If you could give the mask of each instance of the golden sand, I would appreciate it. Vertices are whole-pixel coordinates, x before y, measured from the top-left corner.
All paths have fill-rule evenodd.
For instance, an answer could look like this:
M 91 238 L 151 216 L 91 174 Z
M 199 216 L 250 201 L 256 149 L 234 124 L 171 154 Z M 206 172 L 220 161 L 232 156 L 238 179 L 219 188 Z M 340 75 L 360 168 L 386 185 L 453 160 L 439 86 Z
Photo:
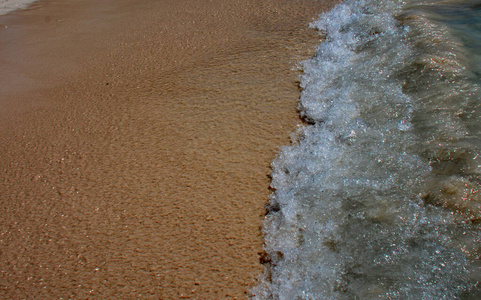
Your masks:
M 244 298 L 262 271 L 258 253 L 262 251 L 261 224 L 269 192 L 269 166 L 279 146 L 286 144 L 297 123 L 296 102 L 298 97 L 296 61 L 308 57 L 319 40 L 318 34 L 306 26 L 323 10 L 330 8 L 337 1 L 287 0 L 276 1 L 174 0 L 105 0 L 38 1 L 31 9 L 0 17 L 0 217 L 0 298 L 84 298 L 221 299 Z

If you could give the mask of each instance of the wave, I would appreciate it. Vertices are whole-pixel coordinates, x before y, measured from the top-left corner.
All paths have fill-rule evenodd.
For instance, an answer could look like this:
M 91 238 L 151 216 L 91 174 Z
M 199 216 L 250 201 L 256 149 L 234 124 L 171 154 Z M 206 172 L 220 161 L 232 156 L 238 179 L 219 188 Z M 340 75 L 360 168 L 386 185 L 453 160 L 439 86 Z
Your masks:
M 297 132 L 298 140 L 291 146 L 284 147 L 272 165 L 272 193 L 264 227 L 266 269 L 260 284 L 252 290 L 254 299 L 473 299 L 480 297 L 481 215 L 481 117 L 479 83 L 479 73 L 469 65 L 477 61 L 464 40 L 442 14 L 447 5 L 455 5 L 476 13 L 479 2 L 464 2 L 460 3 L 383 0 L 346 0 L 311 24 L 325 34 L 326 40 L 318 48 L 314 57 L 303 64 L 302 89 L 299 111 L 306 124 Z
M 27 8 L 30 4 L 36 1 L 37 0 L 0 0 L 0 15 L 4 15 L 16 10 L 21 9 Z

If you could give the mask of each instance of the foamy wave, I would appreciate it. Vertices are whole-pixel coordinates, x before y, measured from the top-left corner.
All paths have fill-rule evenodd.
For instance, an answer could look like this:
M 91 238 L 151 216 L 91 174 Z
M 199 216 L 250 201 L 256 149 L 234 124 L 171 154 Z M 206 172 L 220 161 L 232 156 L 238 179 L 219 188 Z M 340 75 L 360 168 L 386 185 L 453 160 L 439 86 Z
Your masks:
M 22 9 L 26 8 L 27 7 L 32 3 L 36 1 L 37 0 L 0 0 L 0 15 L 4 15 L 15 10 Z
M 478 88 L 466 66 L 462 43 L 442 24 L 432 22 L 415 7 L 405 10 L 406 4 L 400 1 L 344 1 L 313 24 L 326 34 L 326 41 L 320 45 L 314 58 L 304 64 L 300 105 L 301 114 L 310 124 L 300 130 L 298 143 L 284 148 L 273 164 L 272 185 L 276 192 L 271 196 L 270 209 L 264 225 L 266 258 L 266 271 L 260 285 L 253 290 L 256 299 L 453 299 L 473 294 L 481 274 L 476 262 L 480 254 L 481 239 L 479 222 L 481 215 L 479 147 L 481 139 L 479 121 L 480 108 Z

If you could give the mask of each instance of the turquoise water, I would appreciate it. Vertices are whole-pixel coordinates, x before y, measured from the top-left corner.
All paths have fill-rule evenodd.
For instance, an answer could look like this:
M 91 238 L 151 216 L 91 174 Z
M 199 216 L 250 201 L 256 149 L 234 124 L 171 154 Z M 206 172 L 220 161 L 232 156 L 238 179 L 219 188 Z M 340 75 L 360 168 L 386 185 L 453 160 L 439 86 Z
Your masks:
M 428 14 L 431 20 L 442 23 L 448 27 L 452 32 L 456 36 L 462 41 L 464 47 L 468 54 L 471 61 L 469 66 L 479 79 L 481 72 L 481 5 L 481 1 L 452 1 L 441 4 L 428 5 L 424 8 L 420 7 L 417 8 Z
M 301 85 L 303 90 L 299 103 L 300 112 L 307 124 L 297 132 L 298 139 L 295 144 L 284 148 L 273 163 L 272 184 L 273 192 L 264 225 L 266 258 L 266 269 L 259 285 L 252 291 L 255 299 L 481 299 L 481 139 L 480 46 L 481 1 L 358 1 L 346 0 L 313 23 L 326 37 L 311 60 L 305 62 Z
M 475 73 L 479 82 L 481 75 L 481 4 L 478 0 L 477 2 L 468 2 L 466 6 L 461 6 L 451 13 L 452 16 L 445 12 L 440 12 L 440 15 L 445 18 L 444 22 L 460 36 L 467 50 L 469 51 L 472 64 L 470 65 Z

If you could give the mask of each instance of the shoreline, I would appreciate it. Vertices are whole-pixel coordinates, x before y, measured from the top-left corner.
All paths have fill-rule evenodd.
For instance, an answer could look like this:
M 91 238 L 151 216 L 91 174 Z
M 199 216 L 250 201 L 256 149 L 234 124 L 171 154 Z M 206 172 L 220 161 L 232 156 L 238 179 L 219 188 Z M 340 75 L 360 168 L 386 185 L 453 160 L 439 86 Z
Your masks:
M 249 0 L 242 3 L 227 3 L 220 1 L 106 1 L 98 4 L 88 0 L 36 3 L 36 8 L 0 17 L 0 24 L 8 26 L 0 31 L 0 40 L 8 40 L 8 46 L 0 50 L 1 64 L 7 72 L 0 76 L 0 90 L 11 89 L 0 94 L 1 152 L 0 193 L 5 196 L 2 200 L 2 280 L 0 294 L 5 297 L 112 297 L 116 296 L 176 298 L 243 298 L 262 272 L 259 255 L 263 243 L 260 228 L 269 192 L 269 166 L 279 146 L 286 145 L 297 123 L 297 72 L 292 70 L 295 62 L 308 57 L 319 42 L 318 33 L 307 28 L 310 21 L 338 2 L 268 1 Z M 7 82 L 5 74 L 16 74 Z
M 17 10 L 26 8 L 32 4 L 34 2 L 38 0 L 0 0 L 0 16 L 4 15 Z

